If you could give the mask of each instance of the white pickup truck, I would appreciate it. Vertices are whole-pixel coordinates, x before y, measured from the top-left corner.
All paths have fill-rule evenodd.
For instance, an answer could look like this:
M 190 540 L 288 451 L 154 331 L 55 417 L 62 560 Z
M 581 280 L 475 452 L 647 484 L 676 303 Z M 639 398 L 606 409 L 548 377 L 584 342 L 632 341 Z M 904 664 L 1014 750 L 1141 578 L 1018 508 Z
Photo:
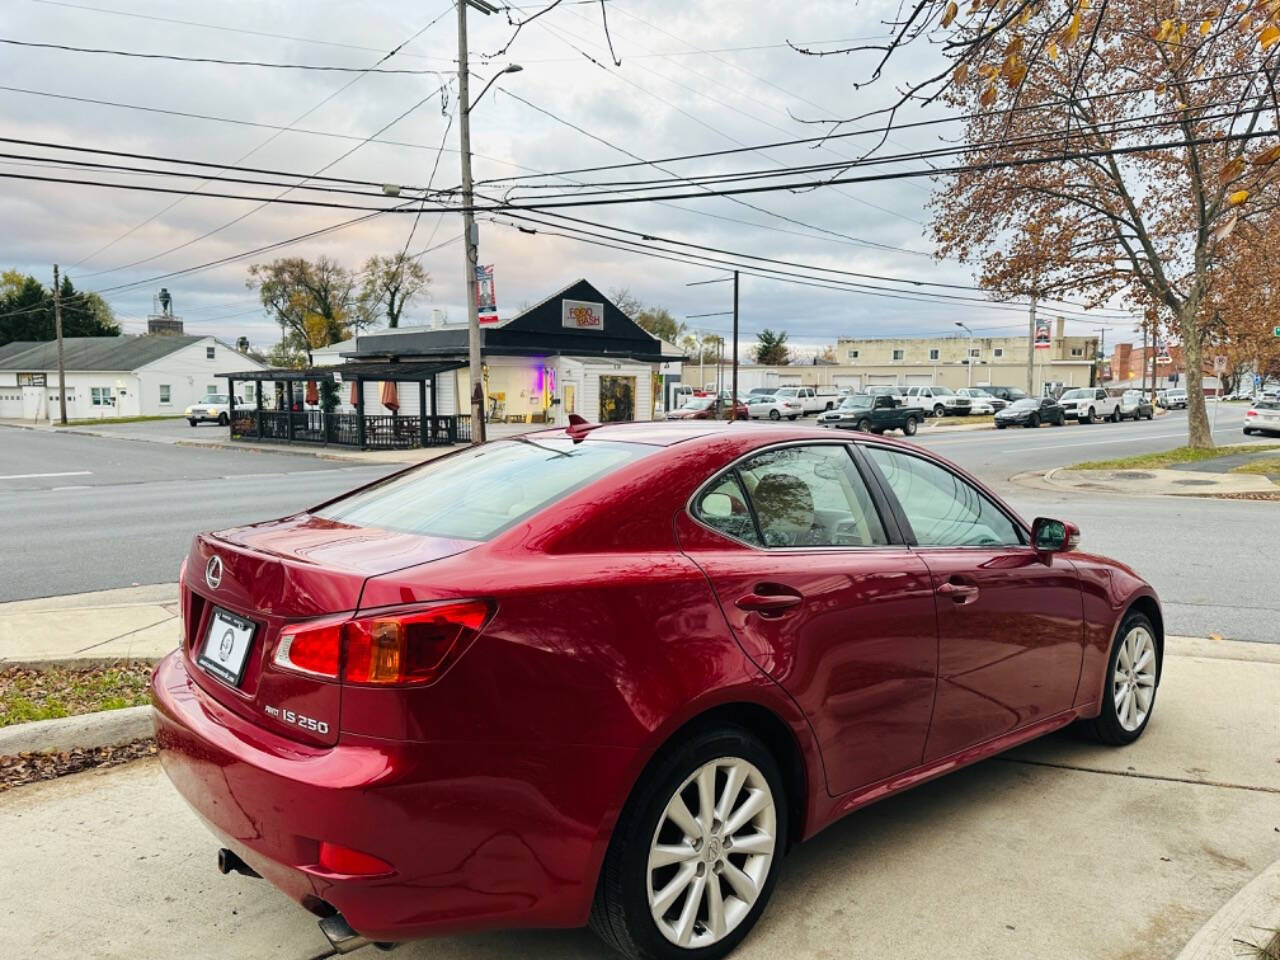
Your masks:
M 1066 417 L 1076 419 L 1083 424 L 1088 424 L 1101 419 L 1107 419 L 1117 423 L 1120 419 L 1121 398 L 1110 396 L 1103 388 L 1076 388 L 1065 391 L 1059 399 Z
M 833 396 L 819 396 L 816 390 L 811 387 L 786 386 L 778 388 L 775 392 L 776 396 L 789 398 L 797 401 L 801 404 L 804 414 L 819 413 L 832 409 L 837 405 L 839 397 Z

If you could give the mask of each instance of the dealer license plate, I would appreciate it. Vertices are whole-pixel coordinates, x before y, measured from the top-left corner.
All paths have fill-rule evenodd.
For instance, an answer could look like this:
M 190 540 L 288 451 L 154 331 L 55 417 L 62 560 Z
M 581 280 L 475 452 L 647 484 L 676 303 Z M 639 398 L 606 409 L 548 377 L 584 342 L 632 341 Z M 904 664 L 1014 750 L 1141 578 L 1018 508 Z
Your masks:
M 242 676 L 256 627 L 254 623 L 216 607 L 212 613 L 202 648 L 197 660 L 198 664 L 208 672 L 232 686 L 238 686 Z

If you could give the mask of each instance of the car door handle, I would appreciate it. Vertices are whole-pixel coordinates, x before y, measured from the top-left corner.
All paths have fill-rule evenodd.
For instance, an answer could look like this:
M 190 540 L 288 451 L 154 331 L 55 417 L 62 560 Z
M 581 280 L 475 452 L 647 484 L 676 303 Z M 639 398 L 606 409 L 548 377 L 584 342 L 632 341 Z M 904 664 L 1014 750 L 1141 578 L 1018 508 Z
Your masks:
M 803 602 L 803 596 L 790 588 L 769 584 L 757 584 L 755 590 L 737 599 L 734 604 L 741 610 L 758 612 L 763 616 L 777 616 L 782 615 Z M 770 592 L 760 592 L 763 589 Z
M 945 582 L 937 586 L 936 593 L 940 595 L 950 597 L 954 603 L 961 605 L 970 603 L 977 599 L 980 589 L 974 585 L 969 585 L 950 582 Z

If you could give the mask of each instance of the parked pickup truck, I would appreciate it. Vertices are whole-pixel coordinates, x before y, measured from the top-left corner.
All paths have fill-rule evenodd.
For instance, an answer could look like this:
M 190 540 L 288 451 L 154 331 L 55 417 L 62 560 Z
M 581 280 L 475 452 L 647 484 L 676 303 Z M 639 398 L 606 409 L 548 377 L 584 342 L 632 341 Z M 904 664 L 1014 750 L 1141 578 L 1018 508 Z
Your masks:
M 1076 419 L 1083 424 L 1089 424 L 1096 420 L 1107 419 L 1117 423 L 1120 419 L 1121 398 L 1109 396 L 1105 389 L 1092 387 L 1070 389 L 1063 393 L 1059 400 L 1064 409 L 1066 417 Z
M 827 397 L 819 396 L 814 388 L 803 386 L 787 386 L 776 389 L 775 395 L 781 397 L 787 397 L 800 402 L 802 406 L 804 414 L 819 413 L 832 409 L 835 405 L 836 397 Z
M 856 394 L 846 397 L 837 409 L 823 414 L 819 418 L 820 425 L 878 433 L 891 429 L 899 429 L 907 436 L 913 436 L 926 415 L 922 407 L 899 405 L 893 396 L 883 394 L 874 396 Z

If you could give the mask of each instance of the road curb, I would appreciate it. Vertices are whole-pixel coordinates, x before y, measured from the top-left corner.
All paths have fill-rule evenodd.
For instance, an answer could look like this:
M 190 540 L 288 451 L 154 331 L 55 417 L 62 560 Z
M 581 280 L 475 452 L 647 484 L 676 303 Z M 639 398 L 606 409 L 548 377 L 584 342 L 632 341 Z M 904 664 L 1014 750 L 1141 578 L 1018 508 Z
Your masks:
M 1264 945 L 1274 933 L 1280 911 L 1280 860 L 1277 860 L 1233 896 L 1191 939 L 1177 956 L 1176 960 L 1237 960 L 1242 955 L 1239 950 L 1242 941 Z
M 0 729 L 0 757 L 28 753 L 45 753 L 116 746 L 153 736 L 152 708 L 148 705 L 24 723 Z

